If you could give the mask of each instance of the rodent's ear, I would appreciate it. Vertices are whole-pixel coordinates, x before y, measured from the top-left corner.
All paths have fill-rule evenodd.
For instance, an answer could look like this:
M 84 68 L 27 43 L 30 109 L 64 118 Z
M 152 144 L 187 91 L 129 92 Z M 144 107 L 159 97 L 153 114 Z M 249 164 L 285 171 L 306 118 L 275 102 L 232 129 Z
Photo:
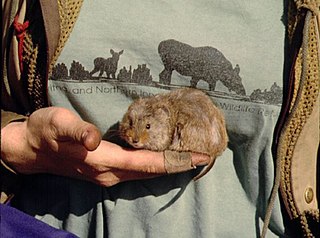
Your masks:
M 170 112 L 169 108 L 165 105 L 161 105 L 157 110 L 158 112 L 163 113 L 168 116 L 170 116 Z

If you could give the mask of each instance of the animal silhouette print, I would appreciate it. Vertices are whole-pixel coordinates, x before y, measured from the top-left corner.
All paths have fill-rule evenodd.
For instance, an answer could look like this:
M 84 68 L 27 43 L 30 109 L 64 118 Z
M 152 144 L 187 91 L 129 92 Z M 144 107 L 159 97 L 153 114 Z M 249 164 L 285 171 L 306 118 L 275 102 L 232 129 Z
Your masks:
M 219 79 L 223 85 L 227 87 L 229 91 L 233 91 L 240 95 L 246 95 L 245 89 L 242 83 L 242 78 L 239 76 L 240 68 L 238 64 L 233 69 L 231 62 L 227 60 L 221 52 L 214 48 L 209 46 L 199 47 L 193 47 L 187 44 L 172 39 L 161 41 L 158 47 L 158 52 L 164 65 L 164 69 L 159 75 L 159 83 L 170 85 L 171 81 L 171 76 L 174 69 L 180 74 L 186 76 L 191 76 L 191 82 L 190 80 L 191 87 L 195 87 L 200 80 L 206 81 L 209 85 L 209 90 L 214 91 L 216 86 L 216 83 Z
M 112 49 L 110 49 L 110 52 L 112 56 L 106 59 L 102 57 L 98 57 L 94 59 L 94 68 L 90 73 L 91 76 L 97 72 L 100 71 L 99 76 L 100 78 L 102 76 L 105 71 L 108 78 L 116 79 L 116 74 L 115 76 L 118 66 L 118 62 L 121 54 L 122 55 L 124 51 L 125 50 L 122 50 L 118 52 L 116 52 Z

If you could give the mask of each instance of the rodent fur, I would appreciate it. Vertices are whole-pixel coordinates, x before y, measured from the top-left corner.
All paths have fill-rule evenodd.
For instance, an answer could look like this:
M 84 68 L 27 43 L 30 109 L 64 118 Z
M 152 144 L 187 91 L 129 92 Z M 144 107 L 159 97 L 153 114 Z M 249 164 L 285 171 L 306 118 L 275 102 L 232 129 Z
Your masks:
M 210 156 L 210 161 L 206 169 L 199 174 L 194 179 L 196 180 L 206 174 L 212 167 L 216 158 L 227 148 L 228 139 L 224 117 L 221 111 L 215 106 L 210 97 L 200 90 L 192 88 L 183 88 L 181 89 L 173 90 L 168 93 L 158 94 L 151 97 L 137 99 L 130 105 L 120 124 L 120 136 L 135 148 L 159 151 L 169 150 L 194 152 L 206 154 Z

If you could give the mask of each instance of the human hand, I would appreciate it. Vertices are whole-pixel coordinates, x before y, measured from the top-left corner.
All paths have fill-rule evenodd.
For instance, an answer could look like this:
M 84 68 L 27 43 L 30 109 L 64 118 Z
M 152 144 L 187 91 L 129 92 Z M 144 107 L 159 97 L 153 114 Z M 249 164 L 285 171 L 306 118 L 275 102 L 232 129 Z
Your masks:
M 107 186 L 111 186 L 123 181 L 147 178 L 158 176 L 166 173 L 164 161 L 163 153 L 143 150 L 132 150 L 123 148 L 115 144 L 105 141 L 101 141 L 101 136 L 97 128 L 93 125 L 84 121 L 72 112 L 66 109 L 55 107 L 51 107 L 35 111 L 25 122 L 14 122 L 2 129 L 1 144 L 1 156 L 4 162 L 19 173 L 27 174 L 40 173 L 48 173 L 88 180 L 101 185 Z M 192 154 L 192 165 L 203 165 L 208 163 L 209 159 L 206 155 Z

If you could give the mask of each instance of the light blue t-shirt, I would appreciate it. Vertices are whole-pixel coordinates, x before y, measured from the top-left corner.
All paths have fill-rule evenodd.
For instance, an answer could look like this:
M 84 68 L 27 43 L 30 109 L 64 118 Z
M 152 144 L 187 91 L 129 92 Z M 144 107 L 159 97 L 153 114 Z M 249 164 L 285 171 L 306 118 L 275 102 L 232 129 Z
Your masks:
M 193 86 L 204 90 L 224 112 L 230 142 L 228 148 L 217 160 L 213 169 L 197 182 L 192 181 L 193 171 L 149 180 L 125 182 L 107 189 L 87 182 L 53 176 L 46 176 L 46 185 L 34 180 L 32 197 L 41 196 L 47 200 L 47 205 L 40 205 L 30 199 L 26 199 L 25 209 L 40 219 L 54 226 L 68 230 L 82 237 L 169 237 L 194 238 L 257 237 L 263 224 L 265 211 L 274 181 L 274 168 L 271 150 L 274 128 L 278 118 L 281 102 L 285 26 L 282 21 L 283 1 L 216 1 L 201 0 L 193 1 L 149 1 L 97 0 L 84 2 L 76 25 L 54 69 L 48 88 L 51 105 L 67 107 L 76 112 L 84 119 L 98 126 L 103 134 L 120 121 L 132 99 L 169 91 L 176 88 Z M 284 229 L 279 201 L 276 201 L 267 237 L 277 237 L 284 233 Z

